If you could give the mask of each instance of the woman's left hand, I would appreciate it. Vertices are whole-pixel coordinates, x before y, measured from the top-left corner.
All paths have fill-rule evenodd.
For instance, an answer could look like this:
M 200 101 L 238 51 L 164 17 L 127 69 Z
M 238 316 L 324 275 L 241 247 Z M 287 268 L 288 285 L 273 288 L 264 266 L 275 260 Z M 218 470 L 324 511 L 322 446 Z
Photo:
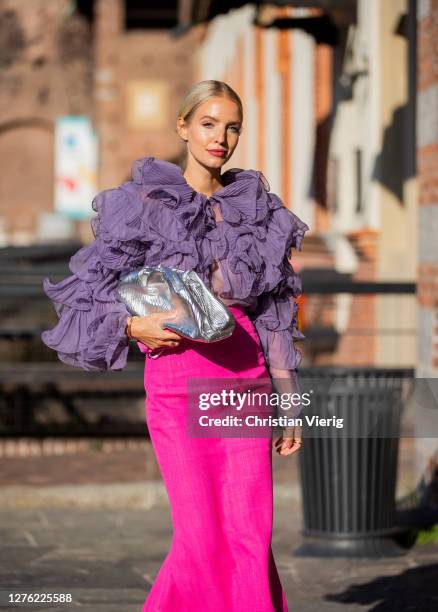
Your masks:
M 302 446 L 302 436 L 301 427 L 298 426 L 294 427 L 284 427 L 281 436 L 276 440 L 274 444 L 276 448 L 277 453 L 283 456 L 287 456 L 292 454 L 299 450 Z

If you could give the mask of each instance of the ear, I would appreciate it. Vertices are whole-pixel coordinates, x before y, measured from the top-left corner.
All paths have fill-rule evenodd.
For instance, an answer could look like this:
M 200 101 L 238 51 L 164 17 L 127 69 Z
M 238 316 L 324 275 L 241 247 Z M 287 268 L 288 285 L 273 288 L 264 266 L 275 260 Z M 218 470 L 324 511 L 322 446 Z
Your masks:
M 188 139 L 187 134 L 187 128 L 184 120 L 182 117 L 178 117 L 177 122 L 177 131 L 180 137 L 181 137 L 186 143 Z

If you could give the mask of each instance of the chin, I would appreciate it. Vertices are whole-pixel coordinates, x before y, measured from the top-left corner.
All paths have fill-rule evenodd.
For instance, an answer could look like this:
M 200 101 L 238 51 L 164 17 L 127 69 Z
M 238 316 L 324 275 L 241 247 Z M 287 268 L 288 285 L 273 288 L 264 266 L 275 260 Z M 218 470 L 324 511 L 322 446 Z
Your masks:
M 225 158 L 215 158 L 207 153 L 208 157 L 208 158 L 205 162 L 205 166 L 214 169 L 220 168 L 221 167 L 226 163 L 227 159 Z

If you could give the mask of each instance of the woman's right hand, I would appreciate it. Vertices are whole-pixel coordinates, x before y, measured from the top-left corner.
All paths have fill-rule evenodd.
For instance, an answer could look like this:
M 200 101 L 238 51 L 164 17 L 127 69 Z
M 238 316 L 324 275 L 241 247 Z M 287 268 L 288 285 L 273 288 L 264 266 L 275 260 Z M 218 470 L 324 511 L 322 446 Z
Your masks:
M 175 310 L 163 313 L 153 313 L 145 317 L 137 316 L 132 317 L 131 328 L 131 334 L 134 339 L 143 343 L 151 349 L 162 348 L 168 348 L 178 346 L 181 341 L 182 337 L 173 331 L 163 328 L 163 322 L 175 318 L 178 310 L 174 309 Z

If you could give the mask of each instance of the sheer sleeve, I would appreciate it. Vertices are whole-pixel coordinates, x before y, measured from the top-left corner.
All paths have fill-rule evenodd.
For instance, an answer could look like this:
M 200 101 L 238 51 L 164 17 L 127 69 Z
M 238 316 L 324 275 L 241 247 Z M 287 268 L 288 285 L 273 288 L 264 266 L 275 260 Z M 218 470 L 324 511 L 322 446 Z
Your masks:
M 93 201 L 93 209 L 98 211 L 98 216 L 91 221 L 95 240 L 75 253 L 68 264 L 72 275 L 55 284 L 46 277 L 43 282 L 44 291 L 52 301 L 59 321 L 54 328 L 45 331 L 40 335 L 44 344 L 56 351 L 60 360 L 66 364 L 82 368 L 88 371 L 95 370 L 102 371 L 123 369 L 126 365 L 130 342 L 125 333 L 126 323 L 129 313 L 124 304 L 115 300 L 113 292 L 118 283 L 120 275 L 141 264 L 141 246 L 127 236 L 115 235 L 112 229 L 117 223 L 117 212 L 122 211 L 127 195 L 119 188 L 99 193 Z
M 297 324 L 298 305 L 295 300 L 287 295 L 281 295 L 264 294 L 259 299 L 254 320 L 265 354 L 268 365 L 272 368 L 286 370 L 297 370 L 301 362 L 302 356 L 295 344 L 295 340 L 306 338 L 298 329 Z
M 253 320 L 255 326 L 258 333 L 265 356 L 269 372 L 273 380 L 275 390 L 279 393 L 300 393 L 298 378 L 298 370 L 302 357 L 301 351 L 295 346 L 295 341 L 306 337 L 298 330 L 297 321 L 298 306 L 294 299 L 280 293 L 279 295 L 265 294 L 259 299 Z M 301 405 L 296 405 L 290 409 L 287 416 L 296 417 L 301 411 Z
M 310 228 L 295 215 L 289 214 L 287 218 L 288 224 L 285 231 L 286 237 L 286 248 L 283 254 L 283 260 L 279 266 L 280 276 L 280 282 L 270 291 L 262 293 L 258 298 L 255 308 L 249 313 L 260 338 L 269 371 L 274 383 L 275 390 L 279 393 L 301 393 L 298 381 L 298 369 L 302 359 L 301 351 L 296 347 L 295 341 L 306 338 L 298 329 L 298 305 L 295 299 L 303 293 L 301 279 L 294 270 L 289 260 L 292 246 L 301 251 L 301 242 L 305 232 Z M 287 416 L 297 417 L 302 410 L 301 404 L 291 408 Z

